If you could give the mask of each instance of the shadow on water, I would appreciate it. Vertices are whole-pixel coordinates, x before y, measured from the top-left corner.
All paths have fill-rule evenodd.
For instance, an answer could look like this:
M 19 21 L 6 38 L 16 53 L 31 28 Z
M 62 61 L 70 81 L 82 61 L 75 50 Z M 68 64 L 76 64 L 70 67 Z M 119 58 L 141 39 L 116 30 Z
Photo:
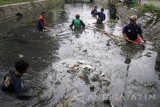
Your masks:
M 88 25 L 99 28 L 117 35 L 121 34 L 122 26 L 118 23 L 113 26 L 109 26 L 106 22 L 102 25 L 94 24 L 97 20 L 89 14 L 92 8 L 90 4 L 67 4 L 57 9 L 52 9 L 48 10 L 48 21 L 51 28 L 51 32 L 46 32 L 40 33 L 35 30 L 35 21 L 25 24 L 21 22 L 23 18 L 16 23 L 14 22 L 10 22 L 4 26 L 2 26 L 3 32 L 0 33 L 2 39 L 0 39 L 0 62 L 1 70 L 0 79 L 2 79 L 4 74 L 6 73 L 9 66 L 13 66 L 13 64 L 17 59 L 22 58 L 26 60 L 30 63 L 30 67 L 24 78 L 31 87 L 27 92 L 38 95 L 34 99 L 27 101 L 18 101 L 14 96 L 5 94 L 1 92 L 0 95 L 0 106 L 3 107 L 71 107 L 111 107 L 110 103 L 112 103 L 118 107 L 141 107 L 138 105 L 143 105 L 146 107 L 159 107 L 158 98 L 152 101 L 143 99 L 133 100 L 131 98 L 127 100 L 127 95 L 148 95 L 153 94 L 159 95 L 158 93 L 160 89 L 158 81 L 154 71 L 156 55 L 156 52 L 152 51 L 152 45 L 147 45 L 145 50 L 142 51 L 139 47 L 131 44 L 127 44 L 119 40 L 114 40 L 108 36 L 105 35 L 100 32 L 93 29 L 76 30 L 72 31 L 69 26 L 77 13 L 80 13 L 81 17 L 80 18 Z M 116 95 L 126 95 L 121 99 L 115 99 Z M 106 20 L 109 20 L 108 14 L 106 10 Z M 108 96 L 113 96 L 109 102 L 108 100 Z

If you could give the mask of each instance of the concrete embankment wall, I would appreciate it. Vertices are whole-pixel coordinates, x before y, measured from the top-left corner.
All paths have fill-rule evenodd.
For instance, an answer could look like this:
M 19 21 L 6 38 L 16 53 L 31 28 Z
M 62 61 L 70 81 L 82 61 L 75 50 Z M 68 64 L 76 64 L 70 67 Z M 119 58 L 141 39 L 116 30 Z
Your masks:
M 11 19 L 15 18 L 17 13 L 28 15 L 35 12 L 37 10 L 39 10 L 47 7 L 51 7 L 51 6 L 53 7 L 58 5 L 64 3 L 64 0 L 37 0 L 39 1 L 29 2 L 21 3 L 6 5 L 0 6 L 0 22 L 6 21 Z

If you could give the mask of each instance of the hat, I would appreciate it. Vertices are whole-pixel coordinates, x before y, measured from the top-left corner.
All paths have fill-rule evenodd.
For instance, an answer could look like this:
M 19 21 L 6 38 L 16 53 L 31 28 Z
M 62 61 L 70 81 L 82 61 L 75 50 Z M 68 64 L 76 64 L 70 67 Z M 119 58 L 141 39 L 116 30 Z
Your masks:
M 137 19 L 137 15 L 133 15 L 129 16 L 129 20 L 130 19 L 134 21 L 138 20 Z

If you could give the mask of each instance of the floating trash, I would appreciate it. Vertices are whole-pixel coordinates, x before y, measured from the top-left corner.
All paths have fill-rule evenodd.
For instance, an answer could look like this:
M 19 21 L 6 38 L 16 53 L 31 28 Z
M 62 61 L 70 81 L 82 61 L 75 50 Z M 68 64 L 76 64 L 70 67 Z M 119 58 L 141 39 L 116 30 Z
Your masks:
M 73 65 L 69 65 L 68 68 L 67 72 L 76 72 L 80 69 L 79 68 L 78 66 L 80 65 L 74 64 Z
M 99 79 L 100 79 L 98 74 L 95 74 L 92 78 L 93 83 L 94 82 L 99 81 Z
M 17 55 L 21 58 L 25 57 L 21 54 L 19 54 Z
M 78 61 L 79 64 L 84 64 L 86 62 L 82 61 Z
M 91 70 L 95 69 L 91 66 L 89 65 L 82 65 L 82 68 Z
M 59 85 L 62 83 L 59 81 L 58 81 L 54 84 Z
M 103 100 L 104 104 L 110 104 L 111 106 L 111 104 L 110 100 L 104 100 L 104 102 Z
M 131 59 L 130 58 L 126 58 L 125 62 L 123 63 L 130 64 L 131 63 Z
M 100 75 L 103 77 L 105 77 L 105 74 L 103 73 Z
M 90 87 L 90 91 L 93 92 L 95 87 L 93 86 L 95 85 L 91 85 Z
M 85 50 L 82 51 L 86 53 L 87 51 L 87 50 L 86 48 Z

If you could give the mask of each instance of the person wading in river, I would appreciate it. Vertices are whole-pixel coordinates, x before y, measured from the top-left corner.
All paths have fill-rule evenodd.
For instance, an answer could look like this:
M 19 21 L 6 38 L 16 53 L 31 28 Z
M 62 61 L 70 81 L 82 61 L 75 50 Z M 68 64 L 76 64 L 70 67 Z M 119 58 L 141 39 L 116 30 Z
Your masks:
M 91 10 L 91 13 L 94 17 L 96 15 L 97 11 L 97 6 L 93 6 L 95 7 Z
M 142 40 L 144 40 L 141 27 L 137 24 L 136 25 L 137 17 L 136 15 L 133 15 L 129 17 L 130 21 L 130 23 L 123 28 L 123 32 L 122 32 L 125 38 L 129 40 L 133 41 L 137 44 L 141 44 L 145 41 Z
M 116 20 L 114 19 L 119 19 L 117 16 L 117 12 L 116 5 L 115 4 L 111 4 L 109 7 L 110 17 L 110 19 Z
M 25 94 L 22 92 L 26 89 L 22 88 L 21 79 L 22 75 L 26 72 L 29 65 L 28 63 L 23 60 L 17 60 L 19 61 L 15 62 L 15 68 L 11 68 L 8 73 L 4 76 L 1 87 L 1 90 L 5 92 L 14 93 L 17 95 L 17 98 L 22 99 L 28 100 L 29 98 L 33 97 L 33 96 L 26 94 Z
M 42 12 L 41 15 L 42 16 L 39 16 L 37 24 L 37 29 L 40 31 L 44 31 L 45 30 L 49 31 L 50 29 L 46 26 L 46 22 L 45 18 L 46 16 L 46 12 Z
M 98 15 L 97 23 L 101 23 L 105 20 L 106 16 L 103 12 L 104 12 L 104 8 L 101 8 L 101 12 L 98 12 L 94 15 Z
M 73 26 L 77 29 L 78 28 L 79 29 L 83 27 L 84 29 L 85 27 L 85 25 L 81 19 L 80 21 L 80 16 L 81 15 L 77 14 L 75 15 L 76 19 L 73 20 L 70 26 L 71 29 L 74 29 L 72 28 Z

